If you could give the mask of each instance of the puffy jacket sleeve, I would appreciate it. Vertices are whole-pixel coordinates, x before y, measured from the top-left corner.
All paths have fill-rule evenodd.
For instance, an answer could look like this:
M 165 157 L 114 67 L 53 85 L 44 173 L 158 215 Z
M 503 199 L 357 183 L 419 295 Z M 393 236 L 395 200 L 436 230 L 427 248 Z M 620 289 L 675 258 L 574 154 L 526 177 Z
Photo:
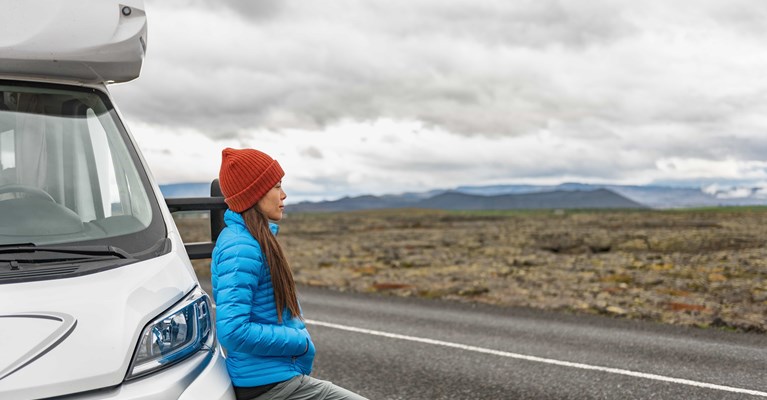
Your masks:
M 306 351 L 310 340 L 306 330 L 274 324 L 264 324 L 252 322 L 250 316 L 261 270 L 268 267 L 264 261 L 260 248 L 257 244 L 245 243 L 238 243 L 227 246 L 214 254 L 217 278 L 216 302 L 216 325 L 219 339 L 224 347 L 231 351 L 253 354 L 263 356 L 282 356 L 287 357 L 303 355 Z

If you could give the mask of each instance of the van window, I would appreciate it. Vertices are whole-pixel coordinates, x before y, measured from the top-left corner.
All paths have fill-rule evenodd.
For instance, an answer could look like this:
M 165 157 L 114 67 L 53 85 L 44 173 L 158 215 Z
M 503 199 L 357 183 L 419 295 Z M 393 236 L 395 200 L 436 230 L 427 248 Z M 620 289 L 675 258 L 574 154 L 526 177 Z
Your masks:
M 128 136 L 107 96 L 96 89 L 0 81 L 0 194 L 0 245 L 27 244 L 43 245 L 100 244 L 118 247 L 130 253 L 146 253 L 148 249 L 160 246 L 166 236 L 164 224 L 145 172 Z

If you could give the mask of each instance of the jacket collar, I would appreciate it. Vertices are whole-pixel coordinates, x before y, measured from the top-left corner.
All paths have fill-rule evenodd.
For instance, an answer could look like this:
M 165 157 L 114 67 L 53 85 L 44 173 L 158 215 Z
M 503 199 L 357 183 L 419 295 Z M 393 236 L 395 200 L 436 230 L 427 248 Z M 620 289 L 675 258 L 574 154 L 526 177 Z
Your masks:
M 229 226 L 239 225 L 246 229 L 245 223 L 244 219 L 241 214 L 233 211 L 229 209 L 227 209 L 224 214 L 224 220 L 226 225 Z M 279 226 L 275 223 L 270 221 L 269 223 L 269 227 L 273 234 L 277 235 L 279 230 Z

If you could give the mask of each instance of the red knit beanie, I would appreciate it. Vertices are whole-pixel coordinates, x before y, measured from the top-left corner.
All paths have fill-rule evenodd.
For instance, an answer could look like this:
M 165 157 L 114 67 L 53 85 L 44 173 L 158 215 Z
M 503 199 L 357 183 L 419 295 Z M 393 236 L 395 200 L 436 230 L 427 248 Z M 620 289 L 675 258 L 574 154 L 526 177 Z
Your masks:
M 236 212 L 242 212 L 252 207 L 271 189 L 283 178 L 284 172 L 278 162 L 263 152 L 253 149 L 239 149 L 225 148 L 222 152 L 222 161 L 219 174 L 219 181 L 221 190 L 225 197 L 225 201 L 230 209 Z

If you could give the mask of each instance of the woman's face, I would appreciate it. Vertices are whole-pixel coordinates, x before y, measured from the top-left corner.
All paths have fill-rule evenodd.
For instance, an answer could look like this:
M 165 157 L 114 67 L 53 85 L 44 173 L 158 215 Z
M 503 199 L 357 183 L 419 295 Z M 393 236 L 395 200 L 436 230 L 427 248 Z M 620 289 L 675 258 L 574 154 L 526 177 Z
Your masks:
M 271 189 L 257 202 L 257 206 L 260 211 L 267 216 L 267 218 L 273 221 L 278 221 L 282 219 L 284 207 L 283 201 L 287 197 L 284 191 L 282 190 L 281 181 L 280 181 Z

